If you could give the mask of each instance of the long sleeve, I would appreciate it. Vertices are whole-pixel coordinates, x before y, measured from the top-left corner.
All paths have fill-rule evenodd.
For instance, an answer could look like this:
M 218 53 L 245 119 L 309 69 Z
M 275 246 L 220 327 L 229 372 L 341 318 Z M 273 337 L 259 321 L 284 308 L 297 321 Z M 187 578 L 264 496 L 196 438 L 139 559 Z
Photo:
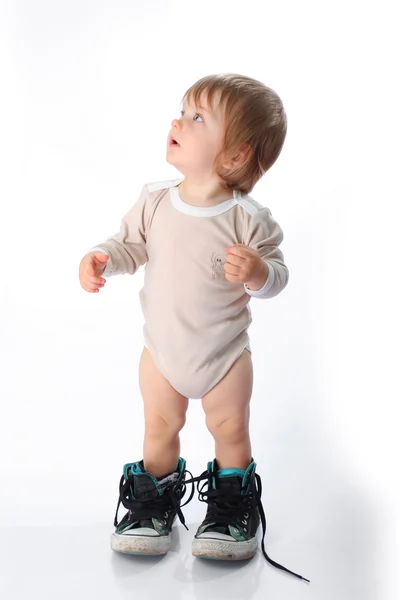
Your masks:
M 256 213 L 251 219 L 246 236 L 245 244 L 255 249 L 267 264 L 269 268 L 269 273 L 267 281 L 260 290 L 251 290 L 244 284 L 246 293 L 257 298 L 271 298 L 277 295 L 286 287 L 289 277 L 289 272 L 287 267 L 284 262 L 284 257 L 282 252 L 279 247 L 283 240 L 283 231 L 279 225 L 272 216 L 271 211 L 266 207 Z
M 91 248 L 89 251 L 97 250 L 105 253 L 109 255 L 109 259 L 105 270 L 102 275 L 106 277 L 125 273 L 134 274 L 140 266 L 146 263 L 148 259 L 146 247 L 146 221 L 145 214 L 146 202 L 149 193 L 147 186 L 144 186 L 140 195 L 137 201 L 121 220 L 120 230 L 103 242 Z

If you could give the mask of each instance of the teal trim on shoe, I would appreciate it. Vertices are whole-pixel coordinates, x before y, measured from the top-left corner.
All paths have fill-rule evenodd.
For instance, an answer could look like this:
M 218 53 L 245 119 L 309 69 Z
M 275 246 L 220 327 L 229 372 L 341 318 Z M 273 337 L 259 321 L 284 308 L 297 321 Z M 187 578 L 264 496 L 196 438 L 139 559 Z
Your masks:
M 236 475 L 243 477 L 245 473 L 245 470 L 236 468 L 227 468 L 218 471 L 218 476 L 223 477 L 228 477 Z
M 143 468 L 140 465 L 140 461 L 136 461 L 138 462 L 124 464 L 123 471 L 125 481 L 128 477 L 128 473 L 129 469 L 132 474 L 141 474 L 145 472 Z
M 217 476 L 222 478 L 236 476 L 242 478 L 242 488 L 244 491 L 248 487 L 248 483 L 257 466 L 255 462 L 253 456 L 246 470 L 237 468 L 228 468 L 220 470 L 217 470 Z M 217 466 L 217 462 L 215 458 L 213 461 L 208 461 L 208 472 L 213 472 Z M 211 484 L 215 490 L 216 485 L 214 477 Z M 242 493 L 246 493 L 245 491 Z

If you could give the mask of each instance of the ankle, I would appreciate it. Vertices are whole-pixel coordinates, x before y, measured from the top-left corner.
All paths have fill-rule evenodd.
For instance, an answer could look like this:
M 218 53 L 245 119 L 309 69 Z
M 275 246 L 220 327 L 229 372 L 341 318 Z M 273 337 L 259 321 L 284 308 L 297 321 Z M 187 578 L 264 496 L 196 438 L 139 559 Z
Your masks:
M 169 440 L 160 444 L 158 441 L 149 439 L 149 437 L 145 438 L 144 451 L 144 469 L 158 478 L 162 477 L 177 471 L 180 454 L 180 443 L 179 436 L 176 436 L 173 440 Z

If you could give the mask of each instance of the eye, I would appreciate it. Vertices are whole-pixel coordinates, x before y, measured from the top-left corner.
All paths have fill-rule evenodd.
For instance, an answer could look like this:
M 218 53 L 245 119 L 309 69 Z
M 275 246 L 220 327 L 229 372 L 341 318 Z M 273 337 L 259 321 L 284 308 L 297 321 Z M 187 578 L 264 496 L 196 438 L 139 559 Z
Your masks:
M 194 117 L 194 121 L 197 117 L 200 117 L 204 123 L 203 118 L 200 114 L 196 113 L 195 113 Z M 184 111 L 182 110 L 180 111 L 181 117 L 184 115 Z M 198 120 L 197 122 L 199 122 Z

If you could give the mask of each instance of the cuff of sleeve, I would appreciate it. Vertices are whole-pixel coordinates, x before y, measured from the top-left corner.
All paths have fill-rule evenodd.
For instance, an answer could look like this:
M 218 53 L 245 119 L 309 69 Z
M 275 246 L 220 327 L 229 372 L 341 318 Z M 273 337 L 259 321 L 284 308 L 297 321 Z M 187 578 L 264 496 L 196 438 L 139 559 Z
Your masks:
M 247 294 L 254 297 L 264 297 L 266 293 L 270 290 L 273 285 L 275 278 L 275 272 L 272 264 L 265 260 L 268 266 L 268 277 L 266 282 L 263 287 L 258 290 L 252 290 L 244 283 L 244 287 Z
M 112 275 L 112 273 L 113 267 L 110 253 L 102 247 L 97 247 L 97 246 L 90 249 L 89 252 L 96 251 L 98 251 L 108 255 L 109 257 L 106 267 L 103 273 L 102 274 L 103 277 L 108 277 Z

